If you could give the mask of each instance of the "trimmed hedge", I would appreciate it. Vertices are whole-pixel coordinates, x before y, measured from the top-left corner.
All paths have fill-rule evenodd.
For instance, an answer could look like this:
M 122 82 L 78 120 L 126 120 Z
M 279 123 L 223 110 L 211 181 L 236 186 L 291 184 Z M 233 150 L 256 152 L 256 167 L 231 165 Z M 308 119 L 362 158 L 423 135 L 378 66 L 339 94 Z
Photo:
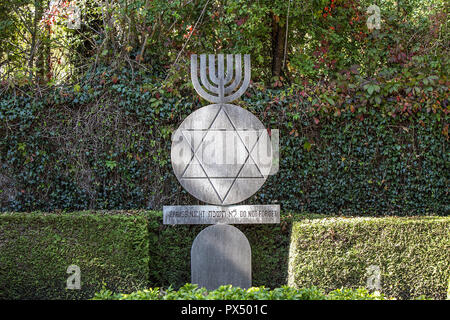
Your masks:
M 123 215 L 108 213 L 101 214 L 81 212 L 70 214 L 20 213 L 10 213 L 0 214 L 0 299 L 73 299 L 90 298 L 106 284 L 108 289 L 128 292 L 142 288 L 148 284 L 149 268 L 148 234 L 147 221 L 144 217 L 133 215 Z M 81 273 L 81 290 L 66 290 L 67 279 L 70 275 L 66 273 L 68 267 L 73 264 L 79 266 Z
M 332 291 L 327 294 L 315 287 L 303 289 L 297 289 L 285 286 L 271 290 L 264 287 L 254 287 L 247 289 L 242 289 L 238 287 L 233 287 L 230 285 L 222 286 L 215 290 L 208 291 L 204 288 L 198 288 L 198 285 L 187 283 L 177 291 L 170 288 L 164 291 L 159 288 L 152 288 L 134 292 L 130 294 L 115 294 L 108 290 L 103 290 L 95 294 L 93 300 L 389 300 L 384 295 L 372 293 L 362 288 L 353 290 L 349 289 L 337 289 Z
M 190 281 L 190 248 L 195 237 L 205 226 L 200 225 L 170 226 L 162 225 L 162 213 L 153 211 L 119 211 L 109 212 L 93 211 L 69 213 L 8 213 L 0 214 L 0 299 L 61 299 L 90 298 L 102 289 L 126 293 L 150 287 L 181 287 Z M 252 269 L 253 285 L 258 287 L 277 288 L 287 284 L 303 288 L 315 286 L 327 291 L 343 287 L 350 288 L 366 287 L 366 270 L 369 265 L 380 265 L 381 271 L 382 294 L 398 298 L 414 298 L 422 295 L 443 300 L 446 296 L 450 265 L 449 247 L 450 235 L 450 217 L 396 218 L 355 218 L 325 219 L 323 215 L 295 215 L 285 214 L 278 225 L 236 225 L 248 237 L 252 250 Z M 81 290 L 66 290 L 67 266 L 77 264 L 81 270 Z
M 0 299 L 66 299 L 89 298 L 103 287 L 118 292 L 128 292 L 153 286 L 169 286 L 180 287 L 190 280 L 190 249 L 195 236 L 206 226 L 162 226 L 162 213 L 151 211 L 88 211 L 69 213 L 0 213 Z M 289 241 L 289 230 L 279 225 L 251 226 L 238 226 L 247 236 L 252 247 L 253 269 L 253 284 L 274 287 L 287 283 L 287 268 L 279 268 L 287 265 Z M 69 276 L 66 272 L 68 266 L 73 264 L 78 265 L 81 271 L 81 290 L 66 290 L 66 281 Z
M 387 218 L 331 218 L 315 220 L 304 220 L 295 222 L 293 226 L 289 262 L 289 285 L 299 287 L 317 286 L 326 290 L 332 290 L 339 287 L 352 288 L 364 287 L 369 276 L 367 270 L 370 265 L 379 266 L 381 273 L 381 292 L 388 296 L 408 299 L 423 295 L 437 299 L 446 299 L 447 285 L 450 275 L 450 218 L 427 217 L 411 218 L 385 217 Z

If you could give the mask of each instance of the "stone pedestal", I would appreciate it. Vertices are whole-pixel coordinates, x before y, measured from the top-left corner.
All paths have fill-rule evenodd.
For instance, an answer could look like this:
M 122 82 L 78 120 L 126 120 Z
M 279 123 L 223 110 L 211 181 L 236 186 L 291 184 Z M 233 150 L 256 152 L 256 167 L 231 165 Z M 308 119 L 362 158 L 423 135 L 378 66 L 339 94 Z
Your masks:
M 246 237 L 240 230 L 233 226 L 224 224 L 216 224 L 208 227 L 201 231 L 196 238 L 193 243 L 191 251 L 191 282 L 199 285 L 199 287 L 204 287 L 208 290 L 212 290 L 217 289 L 220 285 L 230 284 L 237 287 L 246 288 L 251 288 L 251 250 L 250 245 Z

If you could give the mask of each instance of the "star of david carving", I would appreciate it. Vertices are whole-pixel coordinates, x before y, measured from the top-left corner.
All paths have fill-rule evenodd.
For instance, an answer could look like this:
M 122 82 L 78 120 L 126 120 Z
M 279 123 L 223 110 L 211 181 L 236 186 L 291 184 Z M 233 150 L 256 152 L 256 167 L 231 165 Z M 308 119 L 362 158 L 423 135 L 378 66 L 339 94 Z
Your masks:
M 203 179 L 208 182 L 214 191 L 221 204 L 223 204 L 236 182 L 242 179 L 264 179 L 266 178 L 252 153 L 260 141 L 262 131 L 237 128 L 225 108 L 221 106 L 206 129 L 182 129 L 181 132 L 183 137 L 189 146 L 192 155 L 189 161 L 184 168 L 180 176 L 181 180 L 196 179 Z M 206 148 L 213 148 L 220 156 L 220 152 L 227 153 L 232 148 L 235 153 L 235 163 L 214 163 L 217 158 L 205 157 L 202 152 Z M 211 138 L 213 140 L 224 133 L 233 138 L 233 145 L 221 146 L 226 148 L 222 150 L 216 150 L 213 145 L 207 145 Z

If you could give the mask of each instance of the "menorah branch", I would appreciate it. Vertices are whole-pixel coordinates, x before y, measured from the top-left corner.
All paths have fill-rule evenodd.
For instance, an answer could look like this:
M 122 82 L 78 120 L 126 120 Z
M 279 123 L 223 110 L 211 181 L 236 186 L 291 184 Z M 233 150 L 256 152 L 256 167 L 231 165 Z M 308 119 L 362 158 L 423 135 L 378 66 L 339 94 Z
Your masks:
M 225 71 L 225 59 L 223 54 L 217 55 L 217 60 L 215 55 L 208 55 L 208 62 L 205 54 L 200 55 L 200 68 L 198 68 L 198 58 L 194 53 L 191 57 L 191 78 L 195 89 L 200 96 L 209 101 L 215 103 L 225 103 L 233 101 L 239 98 L 246 90 L 250 82 L 250 55 L 244 55 L 244 79 L 242 79 L 242 59 L 240 54 L 234 55 L 228 54 L 226 60 L 226 74 Z M 235 65 L 233 73 L 233 61 Z M 217 70 L 216 67 L 216 59 L 217 61 Z

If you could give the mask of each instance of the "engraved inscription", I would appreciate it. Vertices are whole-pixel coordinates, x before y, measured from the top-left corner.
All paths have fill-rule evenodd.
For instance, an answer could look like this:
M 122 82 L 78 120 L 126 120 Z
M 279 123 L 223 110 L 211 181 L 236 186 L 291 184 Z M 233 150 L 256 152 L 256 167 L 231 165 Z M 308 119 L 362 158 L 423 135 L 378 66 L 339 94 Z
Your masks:
M 240 206 L 165 206 L 163 209 L 163 218 L 164 224 L 217 224 L 221 223 L 236 224 L 269 223 L 279 223 L 280 219 L 280 209 L 279 205 L 242 205 Z

